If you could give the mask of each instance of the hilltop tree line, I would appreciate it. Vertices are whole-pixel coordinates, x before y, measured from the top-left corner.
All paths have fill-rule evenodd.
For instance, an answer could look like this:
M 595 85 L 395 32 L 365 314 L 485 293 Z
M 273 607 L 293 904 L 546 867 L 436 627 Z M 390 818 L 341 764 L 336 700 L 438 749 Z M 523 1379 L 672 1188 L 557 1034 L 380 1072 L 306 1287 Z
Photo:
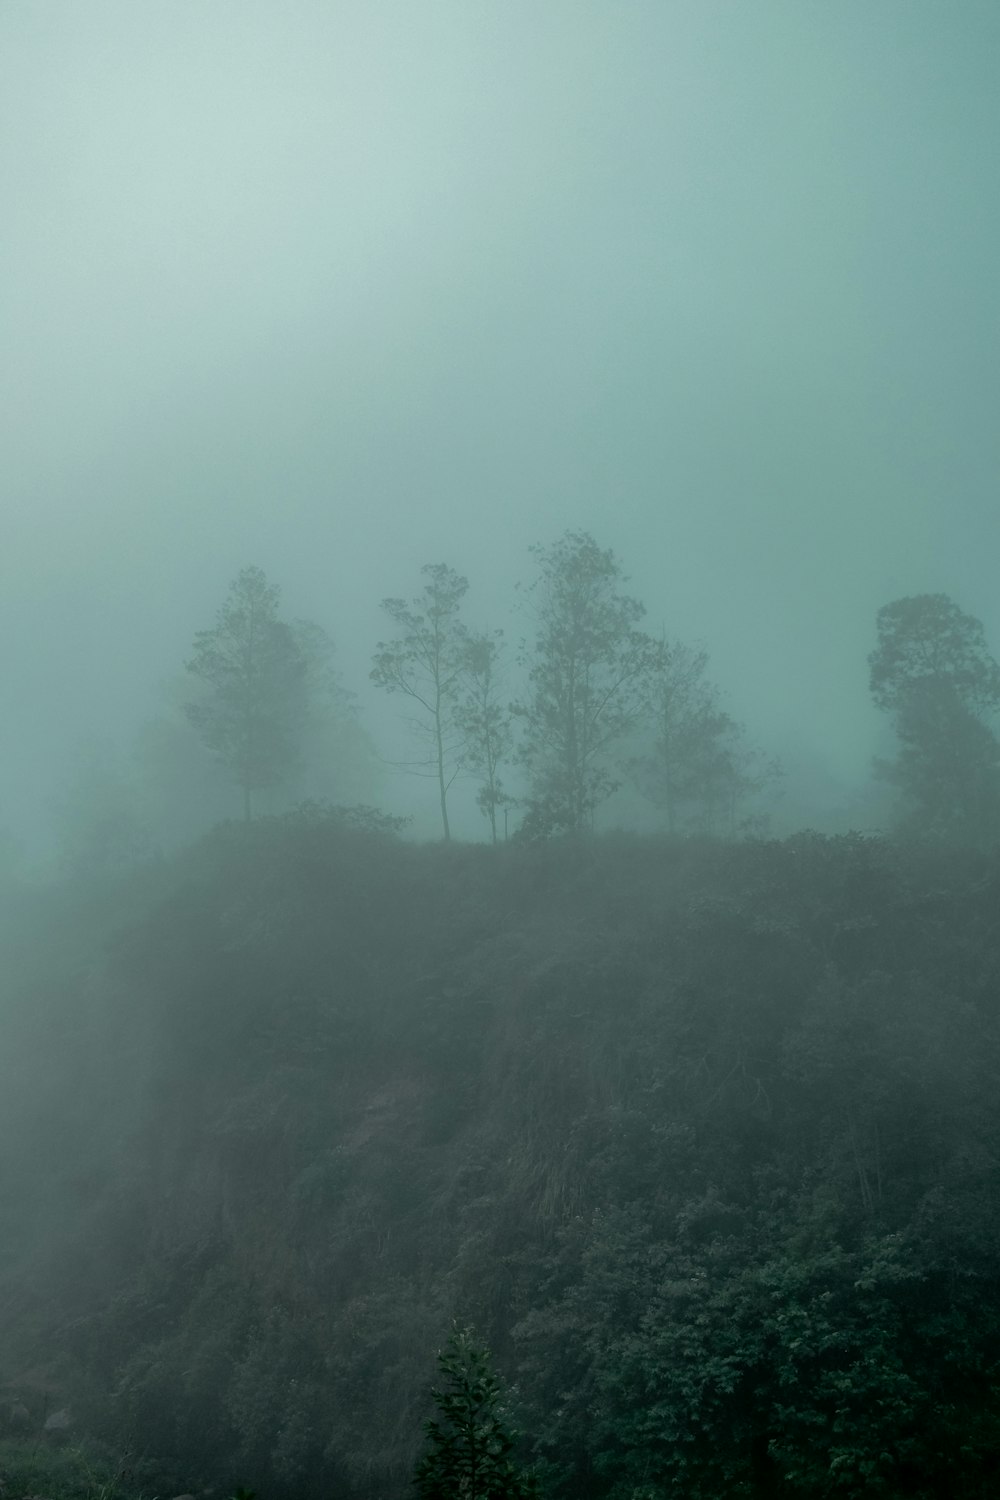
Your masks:
M 723 703 L 703 648 L 644 630 L 645 606 L 629 593 L 619 559 L 585 531 L 568 531 L 551 545 L 532 547 L 535 576 L 517 589 L 527 636 L 513 648 L 502 631 L 477 629 L 466 617 L 469 580 L 446 563 L 427 564 L 415 597 L 387 597 L 381 606 L 389 628 L 373 652 L 370 680 L 398 701 L 412 748 L 394 767 L 434 781 L 443 838 L 451 838 L 450 795 L 458 779 L 471 783 L 494 844 L 513 830 L 523 840 L 592 829 L 602 806 L 623 787 L 653 807 L 653 821 L 672 833 L 731 837 L 765 830 L 760 795 L 781 776 L 777 762 L 755 747 Z M 218 820 L 225 783 L 238 792 L 243 816 L 308 799 L 342 804 L 370 800 L 380 760 L 336 669 L 334 642 L 318 623 L 283 619 L 279 591 L 259 567 L 246 567 L 235 579 L 211 626 L 196 633 L 177 697 L 180 713 L 146 727 L 141 752 L 160 787 L 173 778 L 173 804 L 206 799 Z M 994 723 L 1000 706 L 1000 672 L 978 622 L 942 593 L 900 599 L 880 609 L 870 667 L 871 696 L 892 722 L 896 754 L 875 764 L 876 775 L 895 793 L 897 827 L 906 834 L 980 846 L 1000 833 L 1000 748 Z M 78 799 L 90 809 L 76 830 L 72 798 L 64 822 L 86 859 L 122 864 L 148 853 L 149 837 L 108 774 L 96 766 L 82 773 Z
M 388 597 L 381 603 L 392 632 L 376 645 L 370 677 L 377 686 L 400 699 L 415 751 L 402 767 L 436 782 L 443 838 L 450 837 L 449 793 L 459 775 L 475 778 L 478 803 L 496 843 L 504 814 L 517 802 L 525 833 L 578 832 L 592 827 L 597 810 L 627 777 L 662 811 L 669 826 L 733 834 L 744 802 L 774 771 L 747 747 L 741 728 L 721 709 L 704 653 L 642 632 L 643 605 L 626 593 L 618 559 L 584 532 L 567 532 L 554 546 L 532 548 L 538 575 L 521 593 L 535 635 L 511 659 L 502 631 L 477 631 L 462 617 L 469 581 L 443 562 L 422 568 L 423 588 L 415 598 Z M 281 784 L 297 766 L 311 697 L 309 677 L 318 642 L 279 619 L 277 593 L 258 568 L 247 568 L 235 581 L 212 629 L 198 633 L 188 671 L 202 684 L 202 697 L 185 707 L 188 717 L 242 794 L 244 817 L 250 819 L 255 792 Z M 526 782 L 526 792 L 515 799 L 510 787 L 512 770 Z M 512 688 L 512 666 L 520 669 L 519 684 Z

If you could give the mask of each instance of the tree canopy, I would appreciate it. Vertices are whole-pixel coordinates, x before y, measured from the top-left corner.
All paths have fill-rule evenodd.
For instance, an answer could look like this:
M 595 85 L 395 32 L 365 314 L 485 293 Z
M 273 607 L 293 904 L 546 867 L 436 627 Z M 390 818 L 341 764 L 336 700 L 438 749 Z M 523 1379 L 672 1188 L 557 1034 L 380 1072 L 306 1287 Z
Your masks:
M 869 657 L 871 694 L 879 707 L 890 711 L 900 708 L 915 685 L 947 683 L 956 697 L 970 712 L 987 713 L 1000 708 L 1000 668 L 987 647 L 982 622 L 965 613 L 946 594 L 927 594 L 898 599 L 880 608 L 877 618 L 877 645 Z
M 298 762 L 307 709 L 306 658 L 292 628 L 278 617 L 279 593 L 259 567 L 245 567 L 235 579 L 211 629 L 197 632 L 187 670 L 202 686 L 203 692 L 186 706 L 186 715 L 242 792 L 244 819 L 251 818 L 253 792 L 282 784 Z
M 612 550 L 600 548 L 588 532 L 568 531 L 551 546 L 531 548 L 539 569 L 536 579 L 523 590 L 526 608 L 535 625 L 534 641 L 523 653 L 528 670 L 527 694 L 517 710 L 523 732 L 521 754 L 531 785 L 530 821 L 540 830 L 556 828 L 576 833 L 592 826 L 595 810 L 620 783 L 614 754 L 648 709 L 651 670 L 656 658 L 655 644 L 638 627 L 646 611 L 641 602 L 622 591 L 624 576 Z
M 871 693 L 877 705 L 891 714 L 899 748 L 894 759 L 879 763 L 880 775 L 897 787 L 901 798 L 900 823 L 907 832 L 971 844 L 993 841 L 1000 835 L 1000 744 L 990 721 L 1000 707 L 1000 668 L 987 647 L 982 624 L 941 593 L 900 599 L 880 609 L 877 619 L 877 644 L 869 659 Z
M 432 1392 L 440 1417 L 425 1424 L 426 1448 L 416 1467 L 413 1481 L 422 1500 L 522 1500 L 534 1491 L 513 1457 L 514 1435 L 510 1427 L 501 1381 L 495 1372 L 490 1352 L 471 1328 L 455 1327 L 437 1360 L 442 1384 Z

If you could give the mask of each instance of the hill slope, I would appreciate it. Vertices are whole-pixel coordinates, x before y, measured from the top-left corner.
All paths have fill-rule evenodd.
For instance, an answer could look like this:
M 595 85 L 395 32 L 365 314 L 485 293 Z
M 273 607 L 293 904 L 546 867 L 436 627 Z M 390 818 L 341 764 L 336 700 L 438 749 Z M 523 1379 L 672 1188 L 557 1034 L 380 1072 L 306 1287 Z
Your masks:
M 525 1443 L 558 1496 L 885 1494 L 984 1496 L 997 1490 L 996 1358 L 1000 1349 L 1000 1129 L 994 1092 L 1000 1058 L 1000 863 L 856 838 L 731 846 L 616 839 L 515 849 L 417 847 L 315 816 L 222 831 L 137 885 L 27 900 L 12 926 L 0 1094 L 5 1254 L 0 1265 L 1 1377 L 29 1407 L 69 1401 L 82 1428 L 151 1454 L 176 1484 L 238 1481 L 280 1496 L 405 1494 L 438 1348 L 454 1316 L 477 1323 L 515 1386 Z

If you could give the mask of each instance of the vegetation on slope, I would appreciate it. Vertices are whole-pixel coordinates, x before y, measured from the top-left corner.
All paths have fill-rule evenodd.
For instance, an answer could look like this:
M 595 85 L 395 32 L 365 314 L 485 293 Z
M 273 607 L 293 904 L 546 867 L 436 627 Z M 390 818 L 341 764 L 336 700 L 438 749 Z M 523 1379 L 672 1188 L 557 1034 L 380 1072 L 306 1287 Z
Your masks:
M 137 886 L 67 891 L 15 924 L 0 1076 L 2 1379 L 37 1421 L 45 1403 L 70 1406 L 79 1431 L 136 1451 L 179 1488 L 240 1482 L 272 1497 L 405 1494 L 419 1447 L 436 1354 L 455 1319 L 481 1328 L 514 1392 L 523 1451 L 556 1499 L 739 1495 L 992 1495 L 998 1486 L 997 1359 L 1000 1343 L 997 1077 L 1000 997 L 1000 864 L 995 855 L 922 850 L 859 837 L 735 845 L 613 837 L 494 848 L 417 846 L 317 813 L 223 829 Z

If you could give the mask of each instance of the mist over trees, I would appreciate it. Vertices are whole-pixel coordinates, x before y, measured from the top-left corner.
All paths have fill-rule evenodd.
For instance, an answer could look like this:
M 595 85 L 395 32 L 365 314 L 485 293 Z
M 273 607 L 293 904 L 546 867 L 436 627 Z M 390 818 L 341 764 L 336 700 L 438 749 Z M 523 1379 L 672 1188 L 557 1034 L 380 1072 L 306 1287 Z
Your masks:
M 0 912 L 0 950 L 10 986 L 0 1070 L 0 1177 L 7 1225 L 0 1274 L 3 1375 L 31 1439 L 14 1493 L 69 1494 L 52 1483 L 48 1412 L 69 1410 L 73 1433 L 127 1452 L 145 1494 L 245 1487 L 283 1500 L 404 1494 L 412 1475 L 459 1494 L 472 1469 L 559 1500 L 616 1500 L 645 1486 L 668 1499 L 836 1493 L 993 1500 L 997 1475 L 995 1372 L 1000 1354 L 997 1193 L 997 853 L 857 836 L 741 842 L 602 835 L 487 846 L 403 842 L 379 824 L 316 808 L 225 825 L 192 849 L 118 879 L 20 895 Z M 455 1323 L 482 1336 L 447 1347 Z
M 708 659 L 706 651 L 661 638 L 650 672 L 650 709 L 643 753 L 635 757 L 630 766 L 638 790 L 664 815 L 668 832 L 686 831 L 735 837 L 741 828 L 740 814 L 752 797 L 781 774 L 779 765 L 748 744 L 745 731 L 720 705 L 718 687 L 707 677 Z M 756 826 L 748 819 L 745 832 Z
M 416 753 L 396 765 L 435 784 L 442 840 L 421 843 L 370 799 L 380 758 L 324 625 L 282 615 L 279 588 L 258 565 L 243 568 L 128 758 L 97 746 L 54 802 L 66 954 L 50 960 L 40 940 L 49 894 L 8 870 L 0 938 L 22 998 L 0 1082 L 0 1139 L 35 1108 L 17 1070 L 65 1028 L 35 1128 L 47 1174 L 96 1184 L 98 1209 L 82 1228 L 68 1187 L 58 1211 L 8 1149 L 0 1166 L 19 1223 L 0 1287 L 33 1286 L 28 1314 L 9 1323 L 12 1369 L 36 1363 L 65 1279 L 86 1316 L 51 1383 L 87 1413 L 88 1433 L 114 1443 L 135 1429 L 173 1486 L 249 1479 L 280 1500 L 326 1493 L 330 1477 L 353 1500 L 373 1500 L 410 1476 L 420 1495 L 559 1500 L 828 1493 L 958 1494 L 981 1500 L 995 1492 L 997 1437 L 985 1372 L 1000 1358 L 1000 1306 L 991 1269 L 1000 1231 L 981 1185 L 991 1173 L 995 865 L 1000 838 L 1000 672 L 980 623 L 943 594 L 896 599 L 878 611 L 867 686 L 896 740 L 875 771 L 897 798 L 883 835 L 767 837 L 781 770 L 729 711 L 705 649 L 665 630 L 654 638 L 614 550 L 573 529 L 528 552 L 535 570 L 513 596 L 521 649 L 479 621 L 475 587 L 449 563 L 423 566 L 421 593 L 382 601 L 395 633 L 376 644 L 369 680 L 399 705 Z M 54 1223 L 61 1243 L 94 1268 L 75 1282 L 61 1257 L 31 1265 L 31 1244 Z M 479 809 L 489 847 L 454 838 L 449 799 L 460 791 Z M 102 997 L 86 1021 L 66 1017 L 90 983 Z M 45 1411 L 29 1379 L 17 1377 L 18 1409 Z M 104 925 L 107 957 L 87 960 L 93 922 Z M 435 1387 L 428 1360 L 450 1321 Z M 106 1122 L 89 1102 L 116 1097 Z
M 306 686 L 307 658 L 292 628 L 278 618 L 279 589 L 270 585 L 260 567 L 247 567 L 240 572 L 219 611 L 215 628 L 198 632 L 187 670 L 202 684 L 203 694 L 185 706 L 188 718 L 242 793 L 244 819 L 250 821 L 253 793 L 286 782 L 298 762 L 307 710 Z
M 705 649 L 664 631 L 654 638 L 615 553 L 576 529 L 530 552 L 535 571 L 516 595 L 521 650 L 481 624 L 475 587 L 447 563 L 425 566 L 422 593 L 382 604 L 396 632 L 376 645 L 370 680 L 399 704 L 438 799 L 442 839 L 421 841 L 364 795 L 377 757 L 325 626 L 281 615 L 279 590 L 256 565 L 239 572 L 161 717 L 143 727 L 132 760 L 95 751 L 55 805 L 64 881 L 48 891 L 7 876 L 0 942 L 17 998 L 0 1076 L 0 1171 L 13 1228 L 0 1279 L 11 1386 L 30 1423 L 44 1420 L 49 1385 L 100 1442 L 141 1432 L 155 1488 L 250 1482 L 280 1500 L 340 1493 L 371 1500 L 414 1480 L 420 1494 L 570 1500 L 881 1493 L 983 1500 L 995 1493 L 998 1445 L 991 1372 L 1000 1358 L 999 1227 L 993 1208 L 996 935 L 1000 674 L 981 625 L 944 594 L 894 600 L 878 612 L 868 686 L 897 740 L 879 772 L 898 800 L 884 834 L 766 836 L 777 769 L 729 711 Z M 449 799 L 461 790 L 476 803 L 486 841 L 454 838 Z M 158 836 L 190 802 L 192 842 Z M 61 1350 L 41 1392 L 30 1374 L 53 1342 Z M 11 1145 L 25 1120 L 35 1139 L 30 1163 Z M 36 1097 L 26 1083 L 44 1055 L 49 1080 Z
M 455 722 L 462 736 L 463 767 L 469 770 L 477 781 L 476 803 L 489 823 L 492 843 L 498 843 L 498 814 L 513 806 L 514 800 L 504 786 L 502 771 L 511 755 L 514 742 L 512 707 L 507 699 L 503 631 L 471 633 L 465 641 L 462 665 L 462 694 L 455 710 Z
M 82 751 L 78 771 L 50 801 L 60 869 L 113 871 L 184 843 L 232 813 L 232 787 L 244 819 L 310 802 L 371 807 L 396 772 L 433 781 L 442 836 L 452 838 L 451 798 L 476 806 L 493 844 L 512 836 L 531 840 L 619 826 L 659 829 L 678 837 L 759 838 L 795 826 L 782 808 L 784 771 L 776 756 L 757 745 L 727 706 L 704 648 L 662 629 L 657 638 L 643 629 L 647 606 L 629 592 L 620 559 L 583 530 L 568 530 L 553 543 L 529 548 L 535 571 L 511 593 L 512 621 L 522 636 L 518 651 L 508 649 L 506 632 L 478 624 L 476 590 L 446 562 L 423 566 L 423 592 L 381 602 L 396 634 L 375 646 L 369 680 L 402 706 L 401 723 L 415 750 L 386 755 L 365 725 L 361 701 L 342 680 L 334 636 L 316 620 L 281 618 L 279 589 L 257 565 L 237 574 L 211 628 L 197 631 L 184 676 L 166 685 L 164 711 L 141 726 L 127 755 L 110 745 Z M 878 611 L 875 648 L 868 657 L 870 694 L 891 727 L 896 753 L 874 758 L 871 789 L 855 798 L 866 829 L 887 828 L 901 836 L 988 848 L 1000 830 L 1000 671 L 980 623 L 943 593 L 892 600 Z M 797 806 L 799 823 L 812 821 L 808 807 Z
M 944 593 L 899 599 L 881 608 L 877 621 L 877 646 L 869 658 L 871 694 L 878 707 L 890 715 L 899 746 L 894 760 L 880 762 L 878 771 L 900 794 L 899 827 L 910 834 L 976 846 L 990 846 L 1000 835 L 1000 743 L 993 725 L 1000 710 L 1000 668 L 987 647 L 981 622 L 965 613 Z
M 1000 1481 L 1000 611 L 998 542 L 1000 3 L 629 0 L 36 2 L 0 4 L 3 391 L 0 628 L 0 1500 L 998 1500 Z
M 552 546 L 532 548 L 539 575 L 524 589 L 525 606 L 534 626 L 535 639 L 523 654 L 529 686 L 516 712 L 524 730 L 519 755 L 527 770 L 530 784 L 529 821 L 532 830 L 580 832 L 593 826 L 595 811 L 618 787 L 612 757 L 646 712 L 650 674 L 656 654 L 652 640 L 637 628 L 646 608 L 619 588 L 624 581 L 620 566 L 611 549 L 601 549 L 587 532 L 568 532 Z
M 396 634 L 375 646 L 369 680 L 402 707 L 401 725 L 413 747 L 380 748 L 364 720 L 364 705 L 340 675 L 336 639 L 315 619 L 282 618 L 280 590 L 259 566 L 246 566 L 234 579 L 211 628 L 197 631 L 184 671 L 162 688 L 163 710 L 140 726 L 130 747 L 83 747 L 75 772 L 49 801 L 58 870 L 114 872 L 186 843 L 239 808 L 245 820 L 311 803 L 370 808 L 392 789 L 394 820 L 412 818 L 414 803 L 403 794 L 408 774 L 433 781 L 442 836 L 453 837 L 452 801 L 459 797 L 462 837 L 477 836 L 466 810 L 476 808 L 492 844 L 513 836 L 528 841 L 618 826 L 729 840 L 830 825 L 829 813 L 795 794 L 785 809 L 785 767 L 736 719 L 712 673 L 708 650 L 673 632 L 647 633 L 645 603 L 629 593 L 621 560 L 587 532 L 570 529 L 552 543 L 529 548 L 534 570 L 511 593 L 511 620 L 521 644 L 513 651 L 506 630 L 483 628 L 475 587 L 449 563 L 426 564 L 420 594 L 381 602 Z M 871 783 L 859 787 L 831 826 L 989 848 L 1000 829 L 1000 671 L 980 623 L 944 593 L 897 599 L 879 609 L 868 667 L 869 693 L 890 726 L 895 752 L 874 757 Z M 23 873 L 31 866 L 22 850 L 16 866 Z
M 675 831 L 733 837 L 756 825 L 739 813 L 778 773 L 777 764 L 754 749 L 735 720 L 720 706 L 718 689 L 706 678 L 707 657 L 680 642 L 656 642 L 639 628 L 646 606 L 625 592 L 621 562 L 588 533 L 575 529 L 548 546 L 530 548 L 536 575 L 516 588 L 516 622 L 525 630 L 513 675 L 502 630 L 473 629 L 461 612 L 472 602 L 468 580 L 444 563 L 424 566 L 428 581 L 420 597 L 385 599 L 381 607 L 398 628 L 395 639 L 378 643 L 370 676 L 375 685 L 407 701 L 404 720 L 427 755 L 399 766 L 436 779 L 442 832 L 450 839 L 449 795 L 457 785 L 470 784 L 496 844 L 501 813 L 506 837 L 513 811 L 519 837 L 536 838 L 593 831 L 599 810 L 631 780 Z
M 446 797 L 461 767 L 462 735 L 455 720 L 468 635 L 459 613 L 469 582 L 445 564 L 427 564 L 421 571 L 428 579 L 422 595 L 408 604 L 401 598 L 386 598 L 381 606 L 398 632 L 393 640 L 378 642 L 370 679 L 389 693 L 403 695 L 414 707 L 407 721 L 416 736 L 427 744 L 429 754 L 409 768 L 436 779 L 444 840 L 451 838 Z

